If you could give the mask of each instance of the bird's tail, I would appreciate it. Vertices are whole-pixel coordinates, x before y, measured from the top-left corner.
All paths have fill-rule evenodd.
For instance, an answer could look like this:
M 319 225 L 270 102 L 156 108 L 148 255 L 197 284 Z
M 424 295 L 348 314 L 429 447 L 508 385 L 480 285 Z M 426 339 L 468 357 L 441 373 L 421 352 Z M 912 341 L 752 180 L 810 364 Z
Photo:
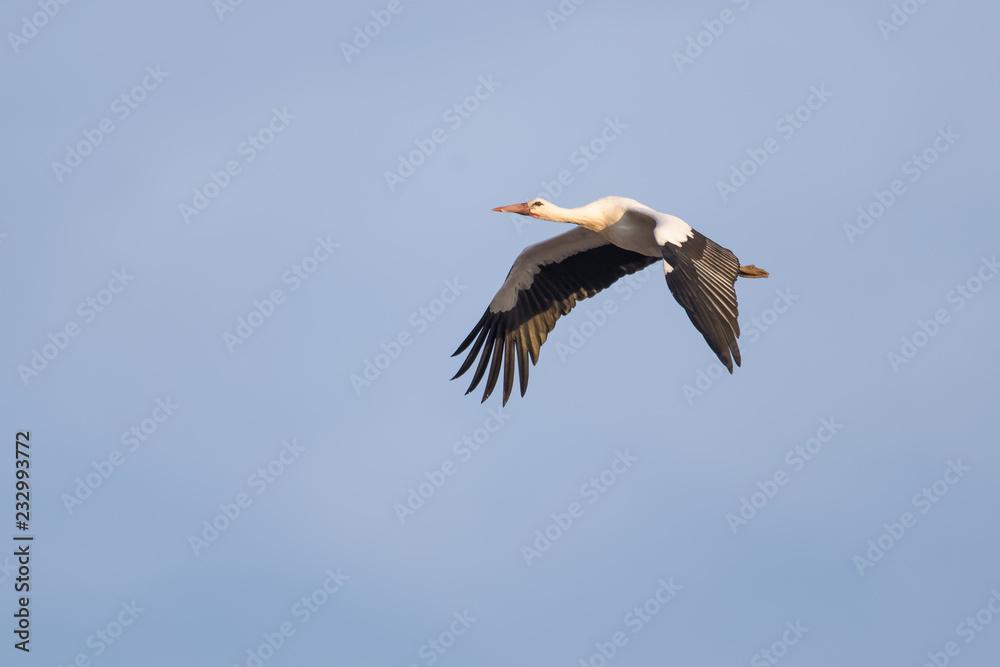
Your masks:
M 754 278 L 765 278 L 769 276 L 769 273 L 765 270 L 759 268 L 752 264 L 739 267 L 738 275 L 739 277 Z

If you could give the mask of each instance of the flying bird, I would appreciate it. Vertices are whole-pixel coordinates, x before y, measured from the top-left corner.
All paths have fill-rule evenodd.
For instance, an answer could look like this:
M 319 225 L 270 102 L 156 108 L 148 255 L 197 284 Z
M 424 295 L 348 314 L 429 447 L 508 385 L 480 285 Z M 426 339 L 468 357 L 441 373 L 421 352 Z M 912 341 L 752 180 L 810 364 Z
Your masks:
M 509 212 L 549 221 L 576 224 L 577 228 L 525 248 L 516 259 L 508 276 L 477 325 L 452 356 L 471 348 L 453 380 L 464 374 L 480 358 L 467 393 L 472 392 L 486 375 L 483 403 L 494 391 L 503 366 L 503 405 L 507 402 L 514 384 L 515 352 L 521 395 L 525 394 L 528 382 L 528 357 L 536 365 L 541 347 L 560 316 L 568 314 L 578 301 L 591 297 L 620 279 L 661 260 L 669 289 L 718 358 L 733 373 L 733 359 L 740 366 L 738 310 L 734 287 L 737 277 L 764 278 L 769 273 L 752 265 L 741 266 L 735 255 L 698 232 L 676 216 L 660 213 L 632 199 L 610 196 L 578 208 L 564 209 L 538 197 L 525 203 L 494 208 L 497 212 Z

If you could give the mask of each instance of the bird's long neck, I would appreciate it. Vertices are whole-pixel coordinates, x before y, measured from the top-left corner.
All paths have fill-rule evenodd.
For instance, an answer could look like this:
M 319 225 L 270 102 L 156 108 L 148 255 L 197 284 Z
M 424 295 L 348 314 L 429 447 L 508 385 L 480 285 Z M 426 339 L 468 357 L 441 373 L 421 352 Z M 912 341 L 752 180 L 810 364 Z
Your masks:
M 610 219 L 609 212 L 606 207 L 598 206 L 598 201 L 578 208 L 567 209 L 551 205 L 546 212 L 545 219 L 556 222 L 573 223 L 585 228 L 598 232 L 604 229 L 615 221 L 620 215 Z

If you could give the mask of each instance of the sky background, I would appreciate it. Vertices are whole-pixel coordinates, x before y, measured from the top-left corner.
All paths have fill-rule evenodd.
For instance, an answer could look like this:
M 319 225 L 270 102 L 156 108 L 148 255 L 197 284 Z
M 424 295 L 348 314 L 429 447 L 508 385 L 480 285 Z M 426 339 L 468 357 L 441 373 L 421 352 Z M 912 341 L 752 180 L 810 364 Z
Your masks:
M 592 665 L 800 665 L 924 665 L 950 651 L 949 664 L 987 667 L 1000 656 L 1000 587 L 996 420 L 1000 279 L 997 211 L 998 5 L 981 1 L 898 5 L 887 2 L 513 2 L 476 4 L 453 2 L 71 2 L 15 0 L 0 11 L 4 35 L 0 264 L 4 313 L 0 477 L 0 632 L 4 665 Z M 469 378 L 448 382 L 461 363 L 449 356 L 477 322 L 521 249 L 566 229 L 489 210 L 540 195 L 568 208 L 616 194 L 674 214 L 772 277 L 738 284 L 744 367 L 726 375 L 667 289 L 658 265 L 581 304 L 551 332 L 525 398 L 463 396 Z M 14 649 L 15 534 L 31 534 L 30 655 Z M 30 430 L 30 530 L 14 528 L 15 433 Z M 859 207 L 877 214 L 858 227 Z

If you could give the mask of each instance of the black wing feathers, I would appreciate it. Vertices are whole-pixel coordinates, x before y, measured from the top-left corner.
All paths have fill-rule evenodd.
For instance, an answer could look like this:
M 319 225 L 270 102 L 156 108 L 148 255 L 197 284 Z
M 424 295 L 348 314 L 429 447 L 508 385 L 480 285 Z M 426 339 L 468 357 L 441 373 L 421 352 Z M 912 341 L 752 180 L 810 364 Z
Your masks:
M 693 229 L 692 236 L 679 246 L 667 243 L 661 247 L 664 260 L 674 269 L 666 275 L 666 281 L 673 296 L 685 309 L 690 319 L 723 364 L 733 373 L 733 359 L 738 367 L 742 363 L 736 339 L 739 335 L 738 310 L 734 286 L 739 270 L 739 262 L 732 252 L 720 246 Z
M 529 356 L 532 364 L 537 364 L 540 349 L 559 317 L 570 312 L 577 302 L 595 295 L 622 277 L 647 267 L 659 259 L 623 249 L 608 243 L 568 256 L 560 261 L 542 265 L 528 286 L 518 290 L 515 305 L 507 311 L 497 312 L 488 309 L 479 322 L 452 356 L 460 354 L 472 345 L 471 350 L 453 380 L 468 371 L 482 349 L 480 360 L 467 393 L 472 392 L 483 378 L 486 368 L 490 368 L 483 397 L 483 402 L 492 394 L 503 369 L 503 405 L 507 402 L 514 384 L 516 354 L 517 372 L 522 397 L 528 385 Z

